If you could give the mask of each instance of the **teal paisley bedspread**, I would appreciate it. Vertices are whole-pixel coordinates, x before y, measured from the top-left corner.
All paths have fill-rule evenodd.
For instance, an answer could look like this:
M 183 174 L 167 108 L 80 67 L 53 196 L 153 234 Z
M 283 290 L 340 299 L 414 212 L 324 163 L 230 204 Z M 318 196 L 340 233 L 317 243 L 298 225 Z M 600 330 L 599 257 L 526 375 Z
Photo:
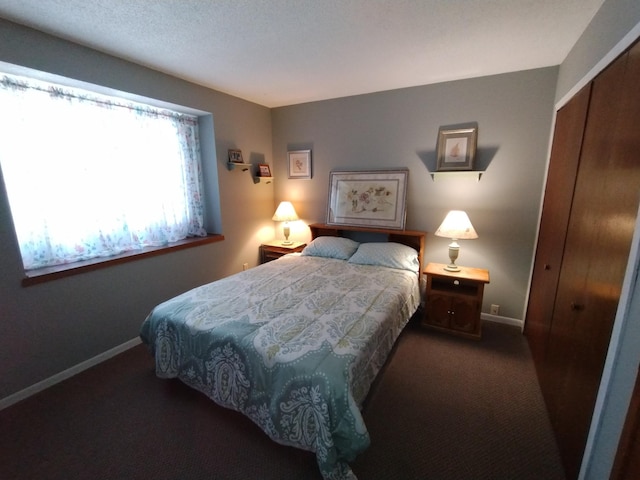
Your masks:
M 158 305 L 142 324 L 140 337 L 154 353 L 157 377 L 176 378 L 202 392 L 220 405 L 241 412 L 252 420 L 275 442 L 315 452 L 322 476 L 327 479 L 356 479 L 348 464 L 369 445 L 370 440 L 360 409 L 373 380 L 385 361 L 403 327 L 418 307 L 420 296 L 417 275 L 405 270 L 354 264 L 341 260 L 295 255 L 288 255 L 277 260 L 194 289 Z

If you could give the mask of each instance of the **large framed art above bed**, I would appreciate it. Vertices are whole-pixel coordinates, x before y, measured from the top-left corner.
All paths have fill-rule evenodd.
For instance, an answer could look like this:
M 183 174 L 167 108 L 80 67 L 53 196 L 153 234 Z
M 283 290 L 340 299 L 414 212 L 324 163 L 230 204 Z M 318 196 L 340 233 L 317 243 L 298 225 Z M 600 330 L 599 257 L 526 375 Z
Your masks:
M 409 169 L 397 169 L 395 170 L 348 171 L 330 171 L 329 200 L 327 210 L 327 224 L 336 225 L 362 226 L 369 228 L 404 229 L 406 217 L 406 194 Z
M 349 463 L 369 445 L 370 439 L 360 411 L 374 379 L 387 359 L 398 336 L 420 304 L 420 276 L 425 233 L 402 230 L 373 229 L 311 224 L 312 240 L 302 253 L 286 255 L 276 260 L 186 292 L 155 307 L 142 324 L 140 336 L 155 357 L 156 375 L 161 378 L 177 378 L 206 395 L 219 405 L 241 412 L 252 420 L 275 442 L 315 452 L 321 474 L 327 479 L 355 479 Z M 371 235 L 374 240 L 346 238 L 352 235 Z

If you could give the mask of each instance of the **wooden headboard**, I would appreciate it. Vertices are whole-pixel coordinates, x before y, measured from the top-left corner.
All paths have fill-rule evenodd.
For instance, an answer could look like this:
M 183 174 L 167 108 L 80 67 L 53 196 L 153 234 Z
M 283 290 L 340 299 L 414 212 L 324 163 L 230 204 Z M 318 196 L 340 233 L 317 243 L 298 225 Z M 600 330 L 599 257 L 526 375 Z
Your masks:
M 322 236 L 350 237 L 350 232 L 357 232 L 368 233 L 386 236 L 386 241 L 400 243 L 412 247 L 417 251 L 420 264 L 420 272 L 424 271 L 424 253 L 426 232 L 407 230 L 400 230 L 373 228 L 350 226 L 339 226 L 316 223 L 308 225 L 311 231 L 312 239 Z

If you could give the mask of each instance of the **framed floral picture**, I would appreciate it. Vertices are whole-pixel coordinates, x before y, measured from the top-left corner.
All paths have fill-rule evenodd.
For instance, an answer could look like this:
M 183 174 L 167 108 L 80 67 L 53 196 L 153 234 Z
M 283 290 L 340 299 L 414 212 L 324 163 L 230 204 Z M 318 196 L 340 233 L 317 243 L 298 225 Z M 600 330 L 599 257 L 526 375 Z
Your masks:
M 338 171 L 330 173 L 329 199 L 326 224 L 343 225 L 399 229 L 404 229 L 406 213 L 406 193 L 408 177 L 408 169 L 397 170 L 349 171 Z
M 293 179 L 310 179 L 312 174 L 311 169 L 311 150 L 288 151 L 288 178 Z
M 442 171 L 473 170 L 477 143 L 477 127 L 472 128 L 456 129 L 452 130 L 440 129 L 439 132 L 437 146 L 437 171 Z

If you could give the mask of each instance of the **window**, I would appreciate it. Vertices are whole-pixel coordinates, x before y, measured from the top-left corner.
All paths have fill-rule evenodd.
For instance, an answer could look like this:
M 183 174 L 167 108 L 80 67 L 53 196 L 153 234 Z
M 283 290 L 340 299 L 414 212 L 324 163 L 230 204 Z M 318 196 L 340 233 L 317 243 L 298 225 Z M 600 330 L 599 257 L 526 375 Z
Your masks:
M 194 116 L 19 76 L 4 74 L 0 78 L 0 162 L 25 270 L 35 269 L 113 255 L 152 246 L 168 245 L 191 236 L 205 236 L 201 162 L 198 135 L 198 118 Z

